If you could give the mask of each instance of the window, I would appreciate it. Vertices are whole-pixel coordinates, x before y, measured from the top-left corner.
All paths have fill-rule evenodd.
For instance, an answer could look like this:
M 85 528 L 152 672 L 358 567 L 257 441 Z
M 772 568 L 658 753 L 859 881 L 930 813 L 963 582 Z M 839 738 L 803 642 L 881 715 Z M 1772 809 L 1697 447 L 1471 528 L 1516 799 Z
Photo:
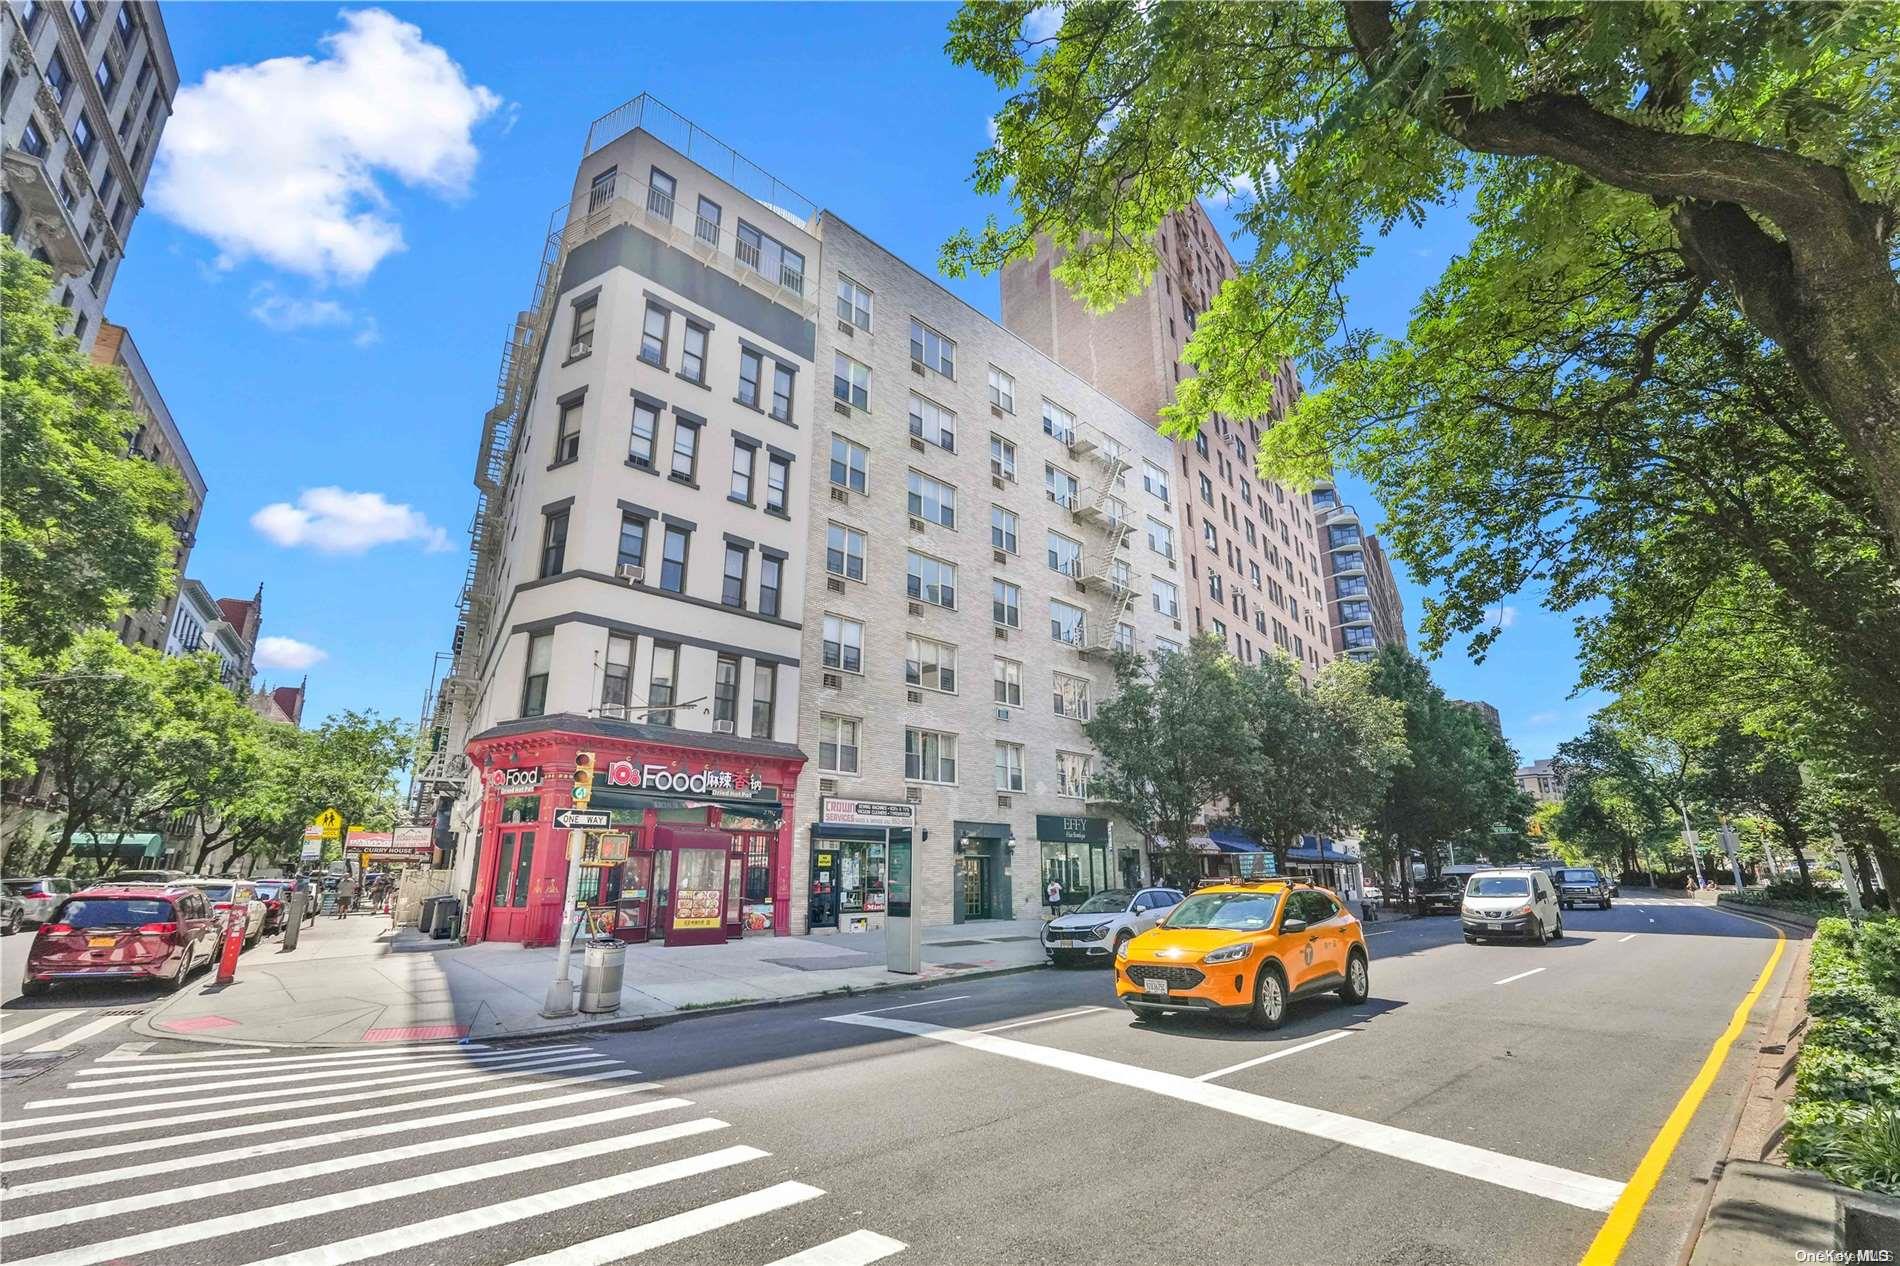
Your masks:
M 833 485 L 862 494 L 866 492 L 868 477 L 868 449 L 835 433 L 831 440 L 830 463 L 830 481 Z
M 687 321 L 683 335 L 680 376 L 699 385 L 706 385 L 706 365 L 705 360 L 709 331 L 706 327 Z
M 658 406 L 640 400 L 634 406 L 631 426 L 628 462 L 634 466 L 649 470 L 653 469 L 659 413 Z
M 1014 413 L 1014 389 L 1015 385 L 1013 377 L 993 364 L 988 370 L 988 390 L 990 403 L 1008 413 Z
M 86 0 L 71 0 L 69 8 L 74 23 L 83 38 L 89 35 L 96 16 L 92 5 Z
M 1213 486 L 1208 476 L 1203 472 L 1199 477 L 1199 484 L 1200 496 L 1204 503 L 1210 506 L 1214 505 L 1213 498 Z
M 870 377 L 870 369 L 839 352 L 834 357 L 834 396 L 837 400 L 862 410 L 868 410 L 868 396 Z
M 674 212 L 676 189 L 676 180 L 669 174 L 656 167 L 651 169 L 647 205 L 650 212 L 670 222 Z
M 1085 613 L 1082 608 L 1057 599 L 1052 599 L 1050 603 L 1050 623 L 1052 639 L 1077 647 L 1082 645 L 1085 635 L 1084 625 Z
M 1166 504 L 1170 500 L 1169 477 L 1165 468 L 1143 460 L 1143 488 Z
M 1208 576 L 1209 595 L 1212 601 L 1218 603 L 1224 601 L 1223 581 L 1221 576 L 1210 569 Z
M 1054 713 L 1059 716 L 1080 721 L 1088 721 L 1090 714 L 1090 683 L 1088 679 L 1060 673 L 1054 675 Z
M 735 253 L 740 263 L 753 269 L 769 280 L 802 296 L 804 289 L 803 256 L 742 219 L 738 222 Z
M 545 714 L 552 655 L 553 633 L 530 635 L 527 651 L 521 709 L 521 715 L 525 717 L 538 716 Z
M 577 400 L 559 406 L 554 456 L 554 463 L 558 465 L 576 460 L 578 456 L 582 402 Z
M 669 320 L 669 314 L 666 309 L 650 302 L 646 305 L 639 359 L 664 369 Z
M 1147 519 L 1146 537 L 1149 548 L 1155 553 L 1169 559 L 1174 558 L 1173 526 L 1151 517 Z
M 786 364 L 775 362 L 773 376 L 773 394 L 770 416 L 777 420 L 790 422 L 792 418 L 795 370 Z
M 58 104 L 63 107 L 68 103 L 72 82 L 70 70 L 62 54 L 55 51 L 46 68 L 45 75 L 46 81 Z
M 721 603 L 730 607 L 743 608 L 745 604 L 746 575 L 748 564 L 749 551 L 744 547 L 728 542 L 725 548 Z
M 669 523 L 664 529 L 660 588 L 668 592 L 684 593 L 685 587 L 690 529 Z
M 821 713 L 819 729 L 819 767 L 822 772 L 856 774 L 859 768 L 860 722 L 856 719 Z
M 1016 449 L 1014 443 L 993 434 L 990 441 L 990 464 L 993 477 L 1013 481 L 1016 473 Z
M 768 456 L 766 510 L 782 516 L 786 514 L 790 465 L 790 459 L 774 453 Z
M 1073 446 L 1075 439 L 1074 417 L 1066 410 L 1046 399 L 1042 403 L 1042 427 L 1045 434 L 1057 439 L 1066 446 Z
M 24 126 L 20 143 L 22 150 L 36 158 L 43 158 L 47 149 L 47 144 L 37 124 L 37 119 L 29 118 Z
M 1025 788 L 1023 765 L 1023 748 L 1020 744 L 997 742 L 995 746 L 995 789 L 1000 792 L 1022 792 Z
M 994 661 L 993 689 L 994 701 L 997 705 L 1020 707 L 1022 703 L 1022 679 L 1023 667 L 1019 662 L 998 657 Z
M 102 251 L 93 268 L 89 277 L 89 286 L 94 291 L 95 295 L 99 293 L 110 259 L 106 253 Z
M 907 685 L 951 694 L 956 694 L 957 652 L 955 647 L 929 639 L 913 636 L 907 639 L 905 678 Z
M 1155 641 L 1157 655 L 1178 654 L 1182 649 L 1180 643 L 1168 638 L 1157 637 Z
M 752 737 L 767 739 L 772 737 L 775 709 L 777 666 L 773 664 L 755 662 L 754 673 L 751 730 Z
M 910 399 L 909 427 L 911 435 L 922 439 L 947 451 L 954 451 L 955 414 L 933 402 L 913 394 Z
M 1350 623 L 1371 620 L 1372 614 L 1369 602 L 1360 600 L 1340 602 L 1338 619 L 1340 623 Z
M 907 578 L 907 593 L 910 598 L 950 609 L 955 608 L 956 567 L 952 564 L 911 550 L 908 555 Z
M 94 154 L 97 138 L 88 113 L 82 110 L 74 122 L 72 132 L 75 146 L 88 163 Z
M 122 46 L 129 46 L 134 36 L 135 30 L 130 3 L 121 3 L 115 17 L 115 33 Z
M 1018 539 L 1019 517 L 1016 513 L 1001 506 L 992 505 L 991 535 L 993 549 L 1002 550 L 1012 554 L 1018 552 Z
M 676 698 L 679 647 L 675 644 L 655 642 L 653 650 L 651 681 L 648 696 L 646 719 L 652 724 L 670 726 L 674 724 L 674 705 Z
M 117 183 L 117 174 L 108 166 L 98 184 L 96 198 L 99 204 L 105 203 L 112 195 Z
M 1057 796 L 1087 799 L 1091 768 L 1091 758 L 1085 754 L 1057 751 L 1056 756 L 1057 782 Z
M 863 624 L 858 621 L 830 614 L 824 616 L 822 659 L 825 667 L 853 673 L 862 672 L 862 654 Z
M 840 320 L 868 333 L 872 328 L 872 293 L 848 276 L 841 273 L 838 280 L 837 299 L 837 315 Z
M 826 569 L 829 573 L 852 580 L 863 581 L 866 538 L 863 532 L 834 522 L 828 525 L 827 536 Z
M 1218 553 L 1219 549 L 1218 532 L 1212 519 L 1203 519 L 1203 536 L 1207 544 Z
M 597 302 L 591 301 L 575 306 L 573 313 L 568 359 L 577 359 L 591 354 L 597 314 Z
M 699 423 L 676 415 L 670 476 L 691 484 L 695 479 L 699 432 Z
M 642 567 L 644 563 L 644 550 L 647 528 L 647 519 L 630 512 L 623 512 L 620 528 L 616 560 L 617 566 L 631 566 Z
M 1195 447 L 1198 454 L 1201 458 L 1206 459 L 1210 456 L 1209 446 L 1205 432 L 1195 434 Z
M 727 729 L 736 728 L 740 664 L 736 656 L 718 655 L 716 662 L 713 696 L 713 718 L 716 730 L 723 732 Z
M 907 473 L 908 511 L 911 516 L 949 528 L 955 528 L 955 489 L 912 469 Z
M 950 784 L 956 783 L 956 756 L 957 740 L 955 735 L 911 728 L 905 730 L 905 776 L 906 780 Z
M 117 81 L 117 76 L 108 57 L 102 55 L 95 68 L 94 76 L 102 97 L 109 103 Z
M 1132 625 L 1125 623 L 1117 623 L 1114 646 L 1117 651 L 1124 653 L 1133 653 L 1135 646 L 1135 630 Z
M 1342 576 L 1335 579 L 1336 596 L 1343 598 L 1365 595 L 1368 591 L 1367 581 L 1364 576 Z
M 992 591 L 992 615 L 994 624 L 1010 628 L 1020 628 L 1021 591 L 1019 586 L 999 579 L 994 579 Z
M 947 377 L 955 377 L 955 343 L 930 327 L 913 317 L 910 329 L 910 352 L 912 360 L 920 363 Z
M 1171 619 L 1179 619 L 1178 589 L 1174 583 L 1158 578 L 1151 578 L 1151 595 L 1153 608 L 1156 613 Z
M 1356 524 L 1329 526 L 1328 531 L 1329 548 L 1334 549 L 1359 546 L 1361 542 L 1360 530 Z
M 752 501 L 756 452 L 753 446 L 735 438 L 732 452 L 729 499 L 750 505 Z
M 1081 554 L 1081 543 L 1051 530 L 1047 538 L 1047 564 L 1049 568 L 1073 579 L 1080 579 L 1082 571 Z
M 761 562 L 759 600 L 759 613 L 770 616 L 779 616 L 781 609 L 783 558 L 762 551 Z
M 1249 561 L 1250 580 L 1253 586 L 1258 590 L 1262 584 L 1262 574 L 1258 562 Z
M 737 402 L 756 409 L 760 407 L 760 389 L 763 370 L 763 356 L 750 348 L 741 348 L 739 384 Z
M 1045 490 L 1048 498 L 1067 509 L 1073 510 L 1079 505 L 1079 482 L 1076 476 L 1062 469 L 1045 463 Z
M 569 518 L 567 509 L 545 515 L 543 540 L 541 550 L 539 576 L 543 578 L 559 574 L 564 569 L 564 557 Z
M 588 211 L 592 213 L 610 204 L 614 200 L 617 177 L 617 167 L 610 167 L 591 178 L 588 203 Z
M 698 198 L 695 228 L 695 235 L 700 239 L 714 245 L 718 244 L 722 217 L 722 210 L 719 204 L 702 195 Z

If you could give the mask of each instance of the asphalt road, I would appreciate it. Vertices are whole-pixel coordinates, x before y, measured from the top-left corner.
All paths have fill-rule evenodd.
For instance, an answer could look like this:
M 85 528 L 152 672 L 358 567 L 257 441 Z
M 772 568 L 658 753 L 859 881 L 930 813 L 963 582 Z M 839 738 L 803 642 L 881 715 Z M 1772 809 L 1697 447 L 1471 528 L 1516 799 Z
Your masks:
M 34 1047 L 97 1020 L 82 1014 L 9 1038 L 44 1008 L 0 1010 L 7 1080 L 0 1090 L 5 1257 L 13 1265 L 386 1262 L 558 1266 L 624 1261 L 847 1266 L 896 1253 L 906 1263 L 1551 1263 L 1576 1261 L 1775 947 L 1767 928 L 1689 902 L 1641 899 L 1566 915 L 1567 937 L 1548 947 L 1463 944 L 1453 918 L 1371 924 L 1372 997 L 1353 1009 L 1329 998 L 1296 1004 L 1285 1028 L 1268 1035 L 1214 1021 L 1138 1022 L 1115 1004 L 1105 970 L 1047 971 L 696 1019 L 651 1030 L 534 1046 L 244 1054 L 181 1042 L 131 1043 L 108 1031 L 35 1056 Z M 1764 1001 L 1694 1119 L 1639 1220 L 1621 1261 L 1673 1266 L 1733 1119 Z

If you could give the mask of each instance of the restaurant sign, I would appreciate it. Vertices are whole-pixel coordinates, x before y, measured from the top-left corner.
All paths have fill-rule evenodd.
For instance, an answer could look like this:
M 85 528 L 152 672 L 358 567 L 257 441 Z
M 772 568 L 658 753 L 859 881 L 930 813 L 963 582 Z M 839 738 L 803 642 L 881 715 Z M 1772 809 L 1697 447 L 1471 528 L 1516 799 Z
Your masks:
M 616 760 L 607 767 L 606 780 L 609 785 L 637 788 L 648 791 L 706 795 L 748 797 L 761 790 L 764 784 L 757 771 L 745 773 L 707 768 L 698 771 L 674 770 L 663 764 L 649 763 L 638 765 L 626 760 Z

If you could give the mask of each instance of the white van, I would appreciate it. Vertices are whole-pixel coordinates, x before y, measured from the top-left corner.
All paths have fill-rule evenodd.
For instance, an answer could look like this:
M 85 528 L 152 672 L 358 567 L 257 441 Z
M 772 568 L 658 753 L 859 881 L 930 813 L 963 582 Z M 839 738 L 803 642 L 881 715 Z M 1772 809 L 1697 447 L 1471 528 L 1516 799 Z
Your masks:
M 1540 945 L 1563 936 L 1562 911 L 1547 872 L 1536 868 L 1489 869 L 1469 876 L 1461 905 L 1461 920 L 1467 944 L 1487 939 L 1525 939 Z

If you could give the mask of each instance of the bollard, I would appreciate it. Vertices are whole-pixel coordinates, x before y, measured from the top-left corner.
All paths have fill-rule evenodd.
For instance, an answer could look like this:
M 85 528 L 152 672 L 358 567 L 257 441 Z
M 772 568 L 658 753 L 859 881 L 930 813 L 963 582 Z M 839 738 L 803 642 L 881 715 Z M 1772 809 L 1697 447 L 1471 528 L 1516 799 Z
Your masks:
M 295 888 L 286 897 L 286 919 L 282 935 L 282 948 L 285 952 L 296 950 L 299 941 L 307 896 L 301 888 Z
M 220 985 L 232 983 L 235 979 L 238 958 L 242 948 L 249 912 L 237 908 L 234 903 L 234 907 L 226 912 L 225 936 L 216 981 Z

